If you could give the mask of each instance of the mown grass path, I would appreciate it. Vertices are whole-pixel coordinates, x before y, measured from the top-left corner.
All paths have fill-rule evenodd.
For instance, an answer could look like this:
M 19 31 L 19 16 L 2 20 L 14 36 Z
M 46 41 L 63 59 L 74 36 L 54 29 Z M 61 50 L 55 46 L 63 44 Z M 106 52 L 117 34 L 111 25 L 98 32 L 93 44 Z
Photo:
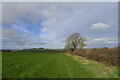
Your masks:
M 109 67 L 103 64 L 98 63 L 93 61 L 90 61 L 84 58 L 65 54 L 66 53 L 37 53 L 33 52 L 29 53 L 23 52 L 10 52 L 6 53 L 3 53 L 3 60 L 2 71 L 3 78 L 116 78 L 118 74 L 117 71 L 117 69 L 113 67 Z
M 65 63 L 65 68 L 66 68 L 69 75 L 69 78 L 73 78 L 73 74 L 72 74 L 67 62 L 66 61 L 64 57 L 63 56 L 64 65 Z

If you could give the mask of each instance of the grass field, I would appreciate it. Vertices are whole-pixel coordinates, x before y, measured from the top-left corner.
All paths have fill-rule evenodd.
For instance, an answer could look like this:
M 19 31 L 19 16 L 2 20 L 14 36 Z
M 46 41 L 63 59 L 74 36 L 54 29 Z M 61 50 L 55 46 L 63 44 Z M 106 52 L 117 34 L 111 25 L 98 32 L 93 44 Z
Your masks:
M 98 62 L 88 60 L 84 58 L 70 55 L 64 54 L 66 53 L 39 53 L 33 52 L 29 53 L 23 52 L 5 52 L 3 53 L 3 57 L 2 74 L 3 78 L 117 78 L 118 76 L 117 68 L 104 65 L 105 64 L 97 63 Z

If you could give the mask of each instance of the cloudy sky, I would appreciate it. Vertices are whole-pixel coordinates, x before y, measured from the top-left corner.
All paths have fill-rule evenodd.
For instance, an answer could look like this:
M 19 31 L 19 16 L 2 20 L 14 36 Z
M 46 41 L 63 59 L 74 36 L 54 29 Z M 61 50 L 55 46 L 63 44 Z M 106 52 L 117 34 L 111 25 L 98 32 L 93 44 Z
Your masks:
M 76 32 L 80 33 L 83 36 L 87 38 L 86 44 L 87 44 L 86 48 L 100 48 L 105 46 L 109 47 L 113 47 L 117 46 L 118 40 L 118 3 L 116 2 L 3 2 L 2 7 L 2 45 L 3 49 L 13 49 L 34 48 L 40 48 L 40 47 L 56 49 L 60 48 L 64 48 L 65 43 L 65 39 L 70 35 Z

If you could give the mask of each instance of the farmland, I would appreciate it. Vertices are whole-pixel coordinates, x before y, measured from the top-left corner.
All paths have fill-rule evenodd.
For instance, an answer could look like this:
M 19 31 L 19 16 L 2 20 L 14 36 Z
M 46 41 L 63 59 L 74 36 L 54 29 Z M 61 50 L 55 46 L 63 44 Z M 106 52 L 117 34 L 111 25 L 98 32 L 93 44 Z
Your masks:
M 107 66 L 104 64 L 99 63 L 94 61 L 88 60 L 85 58 L 80 57 L 66 54 L 67 53 L 48 53 L 32 52 L 26 53 L 28 52 L 3 52 L 3 56 L 2 75 L 3 78 L 117 78 L 118 76 L 117 68 L 115 67 Z

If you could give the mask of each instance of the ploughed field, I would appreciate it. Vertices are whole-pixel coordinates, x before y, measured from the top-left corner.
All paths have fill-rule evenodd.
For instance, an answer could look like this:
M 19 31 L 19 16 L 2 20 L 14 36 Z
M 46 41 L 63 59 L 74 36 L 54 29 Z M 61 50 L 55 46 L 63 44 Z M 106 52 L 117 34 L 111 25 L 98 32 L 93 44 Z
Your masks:
M 5 78 L 117 78 L 118 76 L 117 68 L 109 66 L 107 66 L 104 64 L 99 63 L 91 60 L 86 60 L 88 59 L 77 56 L 69 55 L 65 53 L 48 53 L 30 52 L 3 52 L 2 55 L 2 77 Z

